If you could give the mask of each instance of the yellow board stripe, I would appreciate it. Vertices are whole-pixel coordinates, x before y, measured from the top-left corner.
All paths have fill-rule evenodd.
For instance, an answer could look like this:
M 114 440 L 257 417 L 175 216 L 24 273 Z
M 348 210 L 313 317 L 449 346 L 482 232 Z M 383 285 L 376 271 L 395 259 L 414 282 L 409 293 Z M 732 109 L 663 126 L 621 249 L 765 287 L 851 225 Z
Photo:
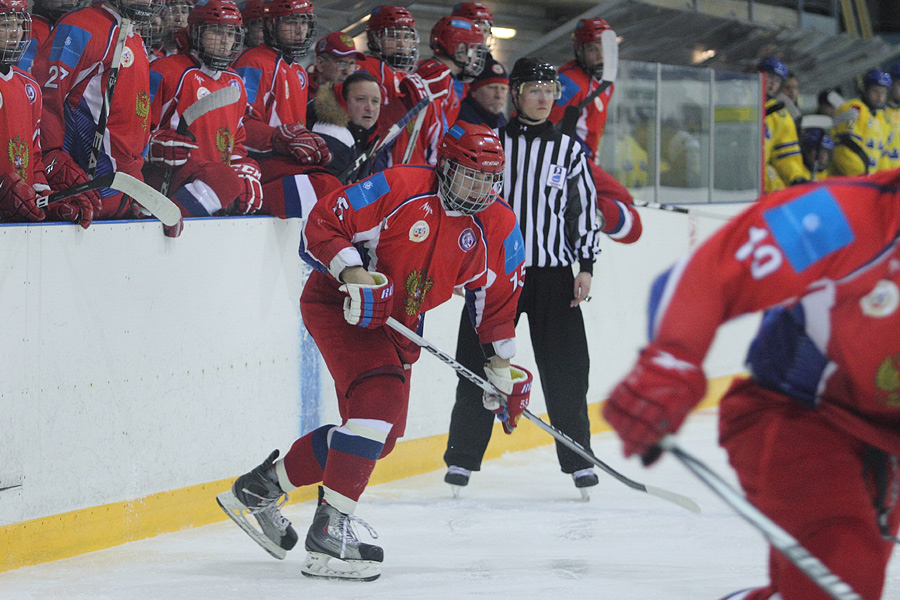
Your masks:
M 61 559 L 157 535 L 210 524 L 228 519 L 214 500 L 215 495 L 229 488 L 235 477 L 145 496 L 139 499 L 87 508 L 0 527 L 0 572 Z M 384 483 L 444 468 L 442 457 L 447 444 L 447 433 L 398 443 L 391 455 L 377 462 L 370 484 Z M 515 452 L 550 444 L 554 439 L 523 419 L 514 435 L 505 435 L 497 422 L 484 459 L 496 458 L 507 452 Z M 716 405 L 733 378 L 725 377 L 710 381 L 708 394 L 698 409 Z M 291 503 L 313 500 L 318 495 L 314 485 L 291 492 Z M 610 430 L 609 425 L 598 416 L 597 405 L 591 405 L 592 434 Z

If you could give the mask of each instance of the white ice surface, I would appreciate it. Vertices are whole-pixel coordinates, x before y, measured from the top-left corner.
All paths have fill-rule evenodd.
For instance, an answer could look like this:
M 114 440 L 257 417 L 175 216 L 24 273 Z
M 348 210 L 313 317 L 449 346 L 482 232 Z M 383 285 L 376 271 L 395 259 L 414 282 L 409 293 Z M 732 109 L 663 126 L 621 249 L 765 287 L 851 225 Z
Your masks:
M 609 433 L 593 437 L 594 454 L 633 480 L 690 496 L 701 505 L 702 515 L 694 515 L 677 506 L 629 488 L 603 473 L 590 501 L 584 503 L 568 477 L 560 473 L 552 446 L 511 454 L 487 462 L 455 501 L 440 471 L 368 488 L 356 512 L 376 528 L 386 555 L 381 579 L 370 583 L 310 580 L 300 574 L 303 538 L 314 508 L 312 502 L 289 506 L 284 511 L 298 529 L 300 544 L 283 562 L 271 558 L 230 521 L 136 542 L 72 558 L 0 574 L 0 599 L 168 600 L 177 598 L 225 600 L 455 598 L 525 599 L 716 600 L 730 592 L 764 583 L 767 550 L 762 537 L 670 457 L 648 470 L 620 458 L 619 446 Z M 691 417 L 679 437 L 682 445 L 734 482 L 723 451 L 716 446 L 716 413 L 709 410 Z M 884 598 L 900 597 L 900 559 L 894 554 Z

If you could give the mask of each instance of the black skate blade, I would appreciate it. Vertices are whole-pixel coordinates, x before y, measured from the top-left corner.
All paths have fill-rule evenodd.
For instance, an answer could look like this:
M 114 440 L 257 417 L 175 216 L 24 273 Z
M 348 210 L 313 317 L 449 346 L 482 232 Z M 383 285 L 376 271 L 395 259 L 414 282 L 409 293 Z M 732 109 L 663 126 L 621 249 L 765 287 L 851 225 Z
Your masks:
M 218 504 L 227 515 L 246 533 L 261 547 L 274 558 L 281 560 L 285 559 L 286 555 L 286 550 L 272 542 L 264 533 L 254 527 L 247 518 L 249 511 L 245 505 L 238 501 L 231 490 L 217 494 L 216 500 Z

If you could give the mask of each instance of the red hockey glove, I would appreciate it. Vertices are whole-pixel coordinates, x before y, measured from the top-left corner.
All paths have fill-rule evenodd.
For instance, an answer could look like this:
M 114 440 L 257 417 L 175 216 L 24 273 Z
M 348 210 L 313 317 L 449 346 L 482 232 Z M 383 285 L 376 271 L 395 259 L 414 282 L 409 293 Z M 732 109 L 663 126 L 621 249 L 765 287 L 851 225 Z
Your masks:
M 603 416 L 623 440 L 623 450 L 626 457 L 636 454 L 644 456 L 666 435 L 677 431 L 688 414 L 702 399 L 706 390 L 706 379 L 701 369 L 693 363 L 680 359 L 650 343 L 642 352 L 636 365 L 626 378 L 615 387 L 602 410 Z M 648 463 L 655 459 L 655 455 Z
M 332 154 L 325 142 L 320 136 L 312 133 L 302 125 L 295 123 L 278 126 L 273 132 L 271 140 L 274 152 L 286 156 L 291 156 L 301 165 L 317 165 L 324 166 L 332 160 Z
M 92 190 L 82 194 L 48 206 L 46 212 L 49 219 L 76 222 L 86 229 L 92 222 L 95 215 L 99 215 L 102 207 L 99 191 Z M 68 153 L 59 149 L 49 151 L 43 155 L 44 165 L 47 181 L 53 191 L 62 191 L 89 180 L 86 174 L 77 164 Z
M 348 295 L 344 300 L 343 308 L 345 320 L 352 325 L 368 328 L 377 328 L 382 326 L 391 315 L 393 304 L 393 283 L 387 275 L 375 272 L 370 272 L 376 283 L 374 285 L 368 284 L 345 283 L 338 289 Z
M 506 434 L 511 434 L 517 426 L 520 417 L 528 407 L 533 380 L 532 373 L 520 366 L 512 365 L 508 368 L 491 368 L 490 363 L 486 363 L 484 368 L 488 381 L 500 391 L 503 395 L 483 393 L 483 403 L 486 408 L 497 414 Z
M 232 205 L 227 210 L 228 215 L 246 215 L 255 213 L 262 207 L 263 197 L 262 187 L 260 182 L 261 173 L 255 161 L 248 158 L 232 161 L 232 168 L 244 185 L 244 189 Z
M 159 129 L 151 134 L 149 144 L 148 161 L 154 164 L 172 167 L 178 167 L 184 165 L 190 157 L 193 150 L 199 148 L 192 134 L 182 135 L 171 129 Z
M 163 225 L 163 231 L 165 236 L 171 238 L 176 238 L 180 236 L 183 230 L 184 224 L 183 218 L 181 218 L 177 224 L 171 226 Z
M 10 172 L 0 176 L 0 221 L 7 222 L 36 222 L 44 220 L 45 216 L 43 212 L 36 204 L 36 194 L 33 188 L 22 180 L 16 172 Z

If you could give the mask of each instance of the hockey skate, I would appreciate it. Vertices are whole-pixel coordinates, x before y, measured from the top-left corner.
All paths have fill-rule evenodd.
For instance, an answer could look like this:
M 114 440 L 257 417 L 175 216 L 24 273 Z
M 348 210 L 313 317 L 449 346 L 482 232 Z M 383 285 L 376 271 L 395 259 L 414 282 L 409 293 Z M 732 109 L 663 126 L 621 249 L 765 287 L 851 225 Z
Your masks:
M 298 541 L 298 535 L 291 525 L 289 520 L 282 516 L 279 509 L 288 501 L 288 496 L 281 488 L 274 477 L 273 465 L 279 454 L 276 449 L 262 464 L 237 479 L 230 490 L 217 495 L 217 502 L 227 515 L 269 554 L 278 559 L 284 559 L 287 551 L 292 549 Z M 261 528 L 254 527 L 247 515 L 253 515 Z
M 373 538 L 377 539 L 377 534 L 365 521 L 354 516 L 343 513 L 326 503 L 323 498 L 324 490 L 320 485 L 318 505 L 310 528 L 305 543 L 308 554 L 301 568 L 303 574 L 310 577 L 329 579 L 343 579 L 361 581 L 372 581 L 380 577 L 384 551 L 381 547 L 360 542 L 353 528 L 353 523 L 357 523 L 365 528 Z
M 598 485 L 599 481 L 598 477 L 592 468 L 586 468 L 572 473 L 573 480 L 576 488 L 578 488 L 584 501 L 590 501 L 590 495 L 589 488 Z
M 451 465 L 444 477 L 444 482 L 450 485 L 452 494 L 454 498 L 459 498 L 461 488 L 467 486 L 472 471 L 460 467 Z

